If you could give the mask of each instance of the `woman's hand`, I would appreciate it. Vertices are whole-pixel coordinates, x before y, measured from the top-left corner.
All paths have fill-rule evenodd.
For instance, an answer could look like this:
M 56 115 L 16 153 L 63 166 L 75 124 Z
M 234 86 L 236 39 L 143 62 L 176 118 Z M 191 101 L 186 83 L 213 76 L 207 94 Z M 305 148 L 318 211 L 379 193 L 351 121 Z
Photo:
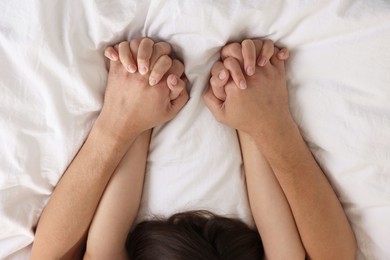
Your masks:
M 356 242 L 352 229 L 336 195 L 327 179 L 308 148 L 290 114 L 288 100 L 283 59 L 289 57 L 286 51 L 281 58 L 279 49 L 274 47 L 270 61 L 257 63 L 253 74 L 253 47 L 249 47 L 252 51 L 244 51 L 244 46 L 252 44 L 241 44 L 241 53 L 236 43 L 234 51 L 230 49 L 225 55 L 223 62 L 218 62 L 213 66 L 210 87 L 204 96 L 205 102 L 217 120 L 239 130 L 239 134 L 243 151 L 244 163 L 247 169 L 252 166 L 252 171 L 248 176 L 248 186 L 253 185 L 254 178 L 263 172 L 257 165 L 263 154 L 283 192 L 289 206 L 304 248 L 309 259 L 356 259 Z M 250 193 L 252 198 L 251 205 L 253 205 L 254 197 L 261 198 L 254 193 L 259 191 L 256 184 Z M 303 253 L 299 244 L 291 248 L 297 249 L 297 257 L 302 259 Z M 245 57 L 251 56 L 252 63 L 247 63 Z M 250 136 L 244 135 L 240 131 L 246 132 Z M 267 236 L 270 240 L 274 241 L 271 236 Z M 228 73 L 232 76 L 227 77 Z M 243 53 L 252 53 L 248 55 Z
M 121 91 L 128 91 L 127 95 L 128 102 L 135 104 L 126 108 L 134 113 L 130 119 L 142 124 L 147 123 L 142 129 L 149 128 L 157 122 L 175 114 L 172 108 L 180 95 L 184 95 L 186 81 L 183 75 L 184 67 L 178 60 L 172 60 L 169 55 L 171 54 L 171 47 L 168 43 L 160 42 L 155 44 L 152 40 L 146 38 L 121 43 L 113 47 L 108 47 L 105 51 L 105 56 L 110 59 L 118 74 L 112 74 L 113 87 L 126 89 Z M 83 259 L 128 259 L 125 245 L 127 236 L 138 211 L 141 198 L 151 131 L 145 131 L 138 136 L 120 162 L 109 182 L 100 201 L 89 230 L 86 251 Z M 106 225 L 112 221 L 111 225 Z
M 237 43 L 230 44 L 224 47 L 221 52 L 222 61 L 217 61 L 212 68 L 211 72 L 210 87 L 204 96 L 205 103 L 214 115 L 218 121 L 238 130 L 244 131 L 251 136 L 261 134 L 269 130 L 273 131 L 283 127 L 283 122 L 291 123 L 291 118 L 288 105 L 288 96 L 286 87 L 284 67 L 284 60 L 288 58 L 288 50 L 275 48 L 272 41 L 248 40 L 244 40 L 241 45 Z
M 107 49 L 106 54 L 117 55 L 116 59 L 110 60 L 110 68 L 104 102 L 102 110 L 87 139 L 67 169 L 56 188 L 40 219 L 32 251 L 31 259 L 79 259 L 86 236 L 104 192 L 120 192 L 120 189 L 108 188 L 107 184 L 111 180 L 122 185 L 134 185 L 128 190 L 132 203 L 127 209 L 131 213 L 118 210 L 125 215 L 120 221 L 131 221 L 137 210 L 141 193 L 150 132 L 140 133 L 174 117 L 178 111 L 182 108 L 188 99 L 188 95 L 185 89 L 184 67 L 182 63 L 169 57 L 171 49 L 169 45 L 161 43 L 155 44 L 149 39 L 121 43 L 118 47 L 118 52 L 113 48 Z M 130 56 L 139 57 L 137 65 L 144 73 L 135 72 L 131 74 L 127 69 Z M 132 143 L 136 140 L 130 151 L 125 155 L 131 158 L 118 165 Z M 115 204 L 108 200 L 106 204 L 110 213 Z M 155 78 L 156 84 L 149 85 L 150 78 Z M 112 177 L 113 173 L 117 168 L 121 172 Z M 117 195 L 105 195 L 106 200 Z M 130 177 L 130 181 L 122 179 L 124 177 Z M 133 175 L 128 172 L 129 168 L 133 171 Z M 122 201 L 115 200 L 118 206 Z M 128 234 L 126 229 L 124 237 Z M 107 250 L 111 248 L 102 248 Z
M 230 75 L 237 86 L 244 90 L 247 86 L 246 76 L 253 76 L 258 68 L 264 67 L 270 60 L 274 53 L 274 43 L 270 40 L 256 40 L 246 39 L 240 43 L 231 43 L 223 47 L 221 51 L 221 60 L 215 63 L 211 72 L 212 76 L 210 82 L 220 87 L 226 84 Z M 288 48 L 281 48 L 277 54 L 277 58 L 281 60 L 287 60 L 289 56 Z M 231 59 L 235 59 L 239 62 L 239 66 L 231 62 Z M 225 96 L 221 91 L 222 97 Z
M 129 129 L 135 131 L 137 135 L 146 130 L 170 120 L 178 113 L 188 100 L 188 94 L 185 88 L 187 79 L 183 76 L 184 66 L 179 60 L 173 60 L 169 55 L 171 51 L 170 45 L 166 43 L 155 43 L 147 38 L 120 43 L 116 48 L 110 47 L 105 51 L 105 55 L 110 58 L 110 68 L 102 112 L 97 122 L 106 127 L 106 131 L 123 141 L 127 141 L 129 134 Z M 134 69 L 138 67 L 138 72 Z

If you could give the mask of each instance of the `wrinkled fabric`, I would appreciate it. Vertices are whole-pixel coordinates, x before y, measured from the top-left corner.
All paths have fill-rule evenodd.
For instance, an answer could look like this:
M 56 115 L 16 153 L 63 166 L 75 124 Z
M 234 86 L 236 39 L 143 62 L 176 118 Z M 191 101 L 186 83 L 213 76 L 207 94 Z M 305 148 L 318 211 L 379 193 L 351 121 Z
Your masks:
M 155 216 L 168 216 L 176 212 L 192 209 L 207 209 L 216 213 L 240 218 L 253 225 L 246 193 L 239 145 L 235 131 L 216 122 L 203 103 L 201 96 L 208 83 L 210 67 L 219 57 L 219 51 L 227 42 L 240 41 L 246 38 L 271 38 L 277 45 L 289 47 L 291 54 L 286 70 L 291 112 L 311 150 L 333 186 L 346 212 L 357 238 L 359 249 L 358 259 L 390 259 L 390 253 L 390 121 L 390 52 L 390 3 L 386 1 L 341 0 L 291 1 L 276 0 L 240 1 L 182 1 L 178 0 L 158 1 L 104 1 L 15 0 L 0 2 L 0 170 L 0 259 L 25 259 L 29 256 L 38 219 L 55 186 L 87 136 L 102 106 L 107 74 L 107 64 L 102 55 L 106 47 L 120 41 L 146 36 L 158 41 L 169 41 L 179 58 L 184 61 L 189 82 L 190 100 L 176 118 L 154 130 L 150 148 L 144 191 L 138 221 Z

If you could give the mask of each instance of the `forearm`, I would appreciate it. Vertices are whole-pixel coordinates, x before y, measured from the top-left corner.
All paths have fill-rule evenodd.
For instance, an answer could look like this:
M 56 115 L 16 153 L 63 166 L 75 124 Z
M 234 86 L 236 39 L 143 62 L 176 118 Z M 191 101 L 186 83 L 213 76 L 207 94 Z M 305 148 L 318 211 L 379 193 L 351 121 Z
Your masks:
M 256 224 L 258 230 L 261 236 L 265 252 L 266 259 L 305 259 L 305 252 L 303 247 L 288 203 L 283 192 L 268 163 L 255 142 L 249 135 L 239 131 L 239 136 L 242 152 L 248 192 L 251 208 Z
M 88 233 L 87 246 L 85 259 L 125 259 L 126 254 L 125 245 L 128 233 L 137 214 L 141 198 L 145 171 L 146 162 L 151 133 L 150 129 L 138 137 L 129 149 L 116 169 L 104 193 L 97 210 Z
M 313 259 L 355 259 L 356 243 L 355 238 L 346 216 L 331 186 L 306 145 L 295 123 L 291 119 L 281 131 L 274 131 L 267 133 L 263 133 L 255 137 L 257 143 L 269 162 L 286 196 L 291 209 L 303 243 L 309 257 Z
M 32 252 L 32 259 L 43 259 L 62 258 L 73 253 L 77 246 L 81 244 L 84 238 L 92 219 L 102 194 L 111 176 L 127 149 L 128 145 L 119 142 L 114 138 L 107 136 L 96 123 L 86 141 L 69 167 L 64 174 L 54 191 L 40 219 L 36 234 Z M 134 140 L 135 133 L 131 139 Z

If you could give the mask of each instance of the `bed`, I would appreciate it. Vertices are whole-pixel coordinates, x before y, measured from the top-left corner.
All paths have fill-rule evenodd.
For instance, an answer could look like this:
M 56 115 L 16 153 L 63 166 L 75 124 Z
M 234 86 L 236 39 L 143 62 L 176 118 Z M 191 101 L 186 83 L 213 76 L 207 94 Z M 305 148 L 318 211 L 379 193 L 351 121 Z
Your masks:
M 132 0 L 105 1 L 13 0 L 0 3 L 0 259 L 28 259 L 38 219 L 56 184 L 84 141 L 101 108 L 107 75 L 107 62 L 103 57 L 104 48 L 123 40 L 147 36 L 157 41 L 168 41 L 185 64 L 191 98 L 186 106 L 173 121 L 154 130 L 147 167 L 145 187 L 138 220 L 157 215 L 162 216 L 189 209 L 207 209 L 217 213 L 241 218 L 253 225 L 246 195 L 240 151 L 235 131 L 216 122 L 200 98 L 208 82 L 210 68 L 219 57 L 219 51 L 227 42 L 240 41 L 245 38 L 269 38 L 290 49 L 291 57 L 287 64 L 287 80 L 292 114 L 310 148 L 338 195 L 355 233 L 358 243 L 358 259 L 390 259 L 390 51 L 390 2 L 386 0 L 322 0 L 310 1 L 256 0 L 238 1 L 208 0 L 192 1 L 170 0 L 166 1 Z

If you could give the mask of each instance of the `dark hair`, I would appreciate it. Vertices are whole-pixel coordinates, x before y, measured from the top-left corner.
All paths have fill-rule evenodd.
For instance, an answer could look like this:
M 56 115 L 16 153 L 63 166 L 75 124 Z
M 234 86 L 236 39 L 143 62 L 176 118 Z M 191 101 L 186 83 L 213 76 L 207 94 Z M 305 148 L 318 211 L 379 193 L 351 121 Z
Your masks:
M 175 214 L 166 220 L 152 220 L 139 223 L 129 235 L 126 244 L 130 259 L 135 260 L 182 260 L 186 259 L 197 260 L 234 260 L 238 259 L 243 260 L 263 259 L 263 249 L 261 239 L 257 231 L 251 229 L 240 220 L 217 216 L 207 211 L 191 211 L 189 212 Z

